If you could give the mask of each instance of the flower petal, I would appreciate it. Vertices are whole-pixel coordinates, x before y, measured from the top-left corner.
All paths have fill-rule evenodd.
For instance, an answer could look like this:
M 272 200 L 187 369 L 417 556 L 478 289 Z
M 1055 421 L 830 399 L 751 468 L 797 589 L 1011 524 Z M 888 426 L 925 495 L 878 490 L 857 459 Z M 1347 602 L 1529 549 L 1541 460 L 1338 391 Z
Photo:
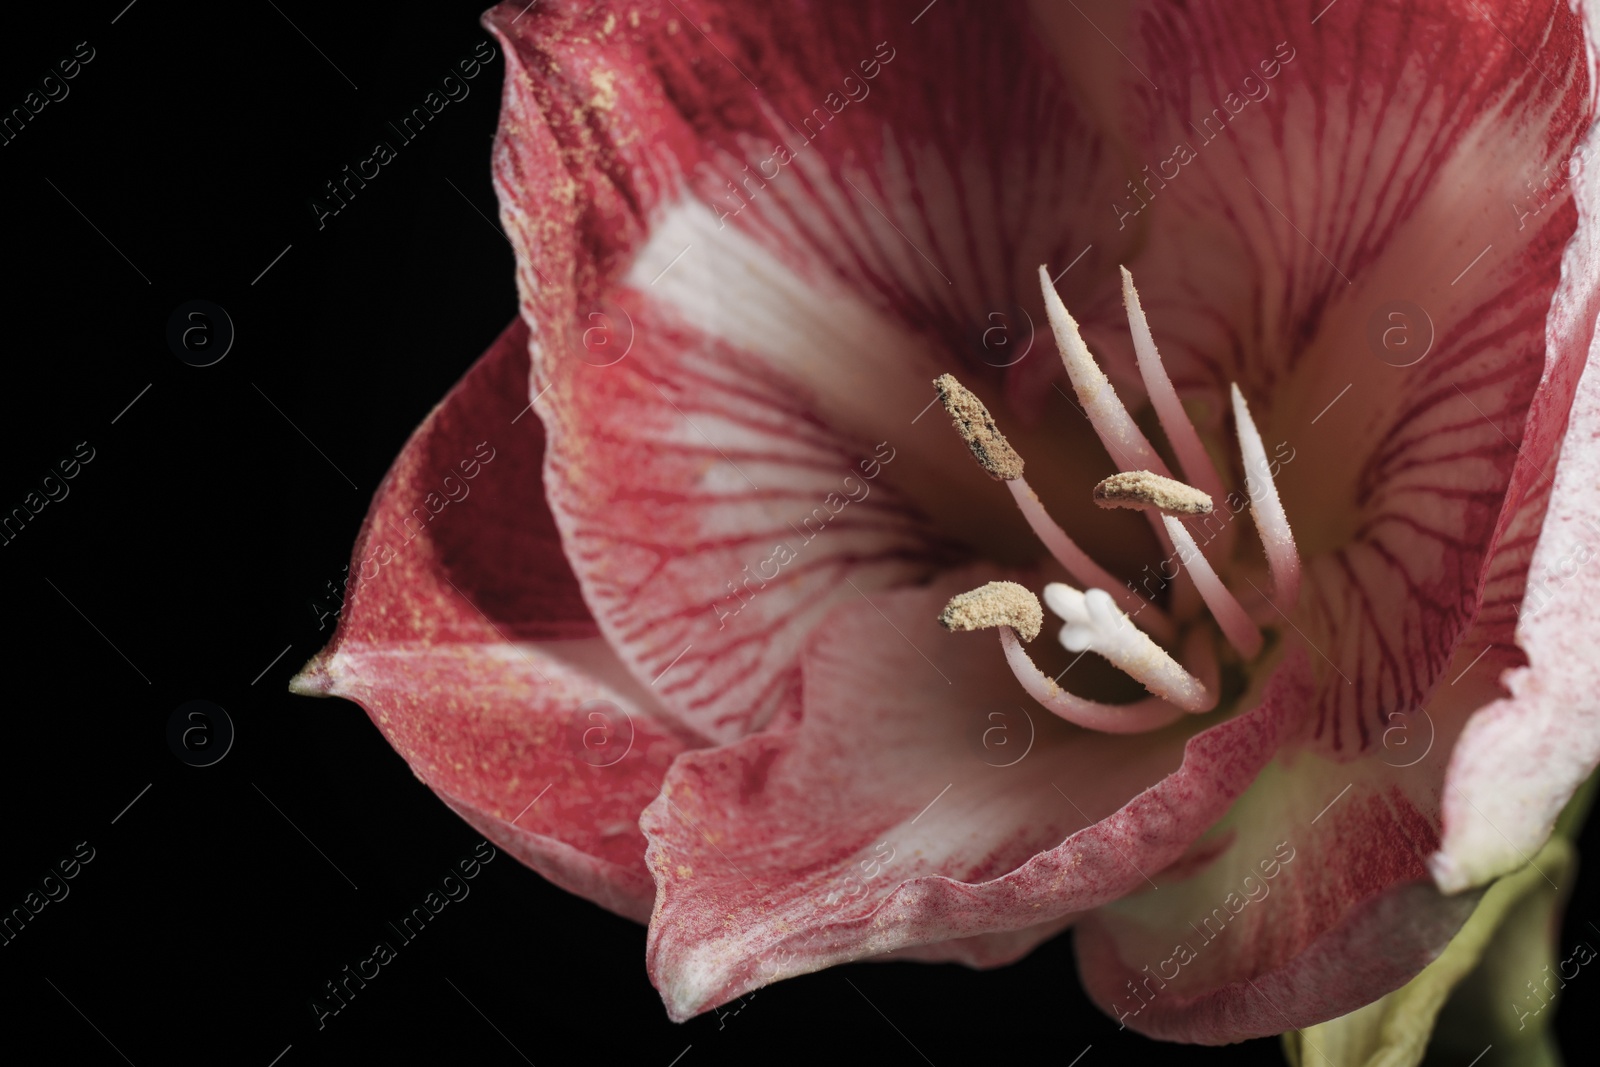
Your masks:
M 1505 1050 L 1548 1048 L 1550 1015 L 1529 1031 L 1524 1016 L 1541 1014 L 1539 1001 L 1529 1002 L 1521 983 L 1557 962 L 1550 939 L 1559 928 L 1563 895 L 1545 876 L 1565 882 L 1576 876 L 1577 851 L 1564 839 L 1555 839 L 1542 850 L 1531 865 L 1501 879 L 1488 889 L 1466 924 L 1440 956 L 1405 986 L 1347 1015 L 1282 1036 L 1291 1067 L 1363 1067 L 1380 1063 L 1388 1067 L 1417 1067 L 1428 1053 L 1467 1061 L 1493 1043 Z M 1497 995 L 1483 1003 L 1461 1004 L 1454 1026 L 1448 1016 L 1459 1007 L 1451 995 L 1469 976 L 1472 984 L 1492 987 Z
M 540 421 L 527 410 L 528 330 L 522 320 L 514 320 L 413 433 L 381 483 L 359 533 L 334 642 L 478 640 L 485 631 L 484 615 L 463 606 L 462 596 L 489 616 L 497 632 L 509 640 L 558 640 L 596 637 L 598 630 L 563 554 L 556 525 L 539 487 L 545 444 Z
M 1600 761 L 1600 668 L 1593 651 L 1600 578 L 1593 563 L 1600 540 L 1600 452 L 1600 370 L 1592 337 L 1600 293 L 1578 281 L 1600 273 L 1593 219 L 1587 212 L 1580 239 L 1570 253 L 1569 278 L 1575 279 L 1552 320 L 1551 348 L 1569 355 L 1552 369 L 1547 386 L 1552 402 L 1532 415 L 1521 481 L 1550 483 L 1549 491 L 1529 484 L 1530 497 L 1547 497 L 1548 505 L 1522 586 L 1515 639 L 1528 664 L 1504 671 L 1499 680 L 1511 694 L 1474 713 L 1452 756 L 1443 797 L 1445 834 L 1430 867 L 1441 888 L 1451 892 L 1482 884 L 1521 865 L 1546 840 L 1562 807 Z M 1558 401 L 1578 373 L 1579 353 L 1587 343 L 1588 351 L 1567 420 Z M 1483 673 L 1500 674 L 1503 658 Z M 1585 203 L 1597 195 L 1585 181 Z
M 622 914 L 643 920 L 653 899 L 636 816 L 656 794 L 670 759 L 698 740 L 664 724 L 656 701 L 637 686 L 598 639 L 563 554 L 539 484 L 544 440 L 538 420 L 526 413 L 527 330 L 520 320 L 512 324 L 415 432 L 378 489 L 350 565 L 357 573 L 333 638 L 292 683 L 300 694 L 343 696 L 360 704 L 418 777 L 477 828 L 557 884 Z
M 1435 695 L 1428 708 L 1390 714 L 1377 757 L 1356 761 L 1330 759 L 1316 748 L 1288 744 L 1198 847 L 1207 862 L 1097 911 L 1079 923 L 1076 938 L 1080 971 L 1091 998 L 1129 1027 L 1152 1037 L 1216 1044 L 1273 1034 L 1343 1015 L 1408 981 L 1442 950 L 1471 911 L 1474 899 L 1442 897 L 1428 880 L 1425 859 L 1437 845 L 1440 817 L 1437 784 L 1462 721 L 1494 692 L 1490 679 L 1472 677 Z
M 798 650 L 818 619 L 838 601 L 926 575 L 957 557 L 957 544 L 999 536 L 1037 550 L 1019 517 L 970 507 L 970 495 L 994 491 L 936 415 L 920 418 L 939 372 L 975 363 L 999 390 L 1000 367 L 981 358 L 988 311 L 1011 315 L 1039 258 L 1062 264 L 1090 240 L 1067 225 L 1076 208 L 1057 194 L 1062 182 L 1092 183 L 1106 169 L 1095 139 L 1072 114 L 1059 73 L 1009 16 L 944 10 L 914 27 L 876 5 L 851 18 L 818 18 L 807 8 L 746 9 L 691 0 L 640 5 L 627 15 L 575 3 L 505 4 L 487 18 L 506 46 L 509 79 L 494 164 L 504 220 L 517 251 L 524 316 L 532 327 L 535 388 L 550 437 L 549 492 L 566 547 L 600 627 L 628 667 L 680 720 L 706 736 L 728 741 L 797 711 Z M 946 78 L 950 65 L 978 59 L 979 86 Z
M 1009 366 L 1013 357 L 986 359 L 976 337 L 1033 290 L 1032 272 L 1041 261 L 1064 267 L 1098 236 L 1104 247 L 1089 262 L 1114 262 L 1118 246 L 1105 222 L 1087 220 L 1076 197 L 1110 189 L 1111 164 L 1024 11 L 953 0 L 913 26 L 897 4 L 860 4 L 848 18 L 831 17 L 807 4 L 770 5 L 756 10 L 724 0 L 642 1 L 624 17 L 599 5 L 549 0 L 530 11 L 512 0 L 486 14 L 486 23 L 504 40 L 512 67 L 498 162 L 504 180 L 541 170 L 539 126 L 562 148 L 563 182 L 503 182 L 508 211 L 545 279 L 528 293 L 563 289 L 575 265 L 579 287 L 626 268 L 648 243 L 665 243 L 668 259 L 682 250 L 659 236 L 670 210 L 694 201 L 716 229 L 742 232 L 808 281 L 828 275 L 881 311 L 959 351 L 975 368 Z M 568 263 L 551 216 L 582 230 L 585 263 Z M 959 82 L 947 76 L 957 64 L 968 75 Z
M 673 1018 L 684 1019 L 770 981 L 889 951 L 990 963 L 1018 956 L 1078 913 L 1123 895 L 1183 855 L 1300 722 L 1310 676 L 1301 653 L 1285 663 L 1252 709 L 1196 735 L 1190 724 L 1133 738 L 1078 731 L 1029 705 L 988 640 L 968 640 L 941 632 L 934 619 L 951 594 L 984 580 L 964 573 L 931 588 L 883 593 L 833 612 L 804 654 L 804 718 L 794 730 L 753 736 L 719 749 L 687 754 L 674 764 L 659 799 L 642 817 L 659 892 L 649 940 L 649 968 Z

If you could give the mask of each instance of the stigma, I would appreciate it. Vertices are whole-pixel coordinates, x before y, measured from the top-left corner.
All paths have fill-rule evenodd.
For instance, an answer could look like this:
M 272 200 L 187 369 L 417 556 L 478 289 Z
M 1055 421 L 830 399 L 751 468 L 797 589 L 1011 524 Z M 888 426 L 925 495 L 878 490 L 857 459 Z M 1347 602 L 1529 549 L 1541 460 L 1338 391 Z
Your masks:
M 1046 710 L 1085 728 L 1114 733 L 1147 732 L 1217 707 L 1218 663 L 1213 633 L 1219 633 L 1246 663 L 1263 648 L 1263 634 L 1183 522 L 1210 513 L 1225 484 L 1179 399 L 1159 355 L 1130 273 L 1122 269 L 1122 289 L 1140 374 L 1165 438 L 1181 470 L 1171 471 L 1119 399 L 1041 265 L 1039 277 L 1052 332 L 1078 400 L 1119 471 L 1097 484 L 1092 495 L 1096 506 L 1140 509 L 1147 515 L 1160 545 L 1170 550 L 1199 593 L 1205 615 L 1176 620 L 1097 564 L 1055 521 L 1023 477 L 1024 463 L 981 400 L 947 373 L 934 382 L 941 402 L 978 464 L 995 480 L 1004 482 L 1036 537 L 1079 587 L 1057 582 L 1043 587 L 1043 603 L 1064 622 L 1056 638 L 1069 652 L 1096 653 L 1143 685 L 1151 696 L 1134 704 L 1106 704 L 1070 694 L 1037 668 L 1023 646 L 1041 632 L 1043 613 L 1036 594 L 1015 582 L 995 582 L 951 599 L 938 620 L 949 630 L 997 629 L 1006 661 L 1025 690 Z M 1259 435 L 1242 392 L 1235 383 L 1230 390 L 1240 460 L 1273 588 L 1272 602 L 1282 611 L 1293 607 L 1299 593 L 1300 559 Z M 1180 645 L 1177 659 L 1168 648 Z

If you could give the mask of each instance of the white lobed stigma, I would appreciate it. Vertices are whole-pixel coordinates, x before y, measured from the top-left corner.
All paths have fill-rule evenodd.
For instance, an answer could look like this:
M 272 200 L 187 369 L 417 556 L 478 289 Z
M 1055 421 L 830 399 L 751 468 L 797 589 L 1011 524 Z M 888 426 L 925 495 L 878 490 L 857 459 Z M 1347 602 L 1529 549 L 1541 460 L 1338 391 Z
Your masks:
M 1188 628 L 1183 660 L 1199 666 L 1206 682 L 1185 668 L 1158 641 L 1172 643 L 1177 632 L 1173 620 L 1095 563 L 1051 518 L 1021 475 L 1022 463 L 980 401 L 947 374 L 938 381 L 940 396 L 976 457 L 991 475 L 1004 481 L 1039 540 L 1085 590 L 1054 582 L 1043 587 L 1044 603 L 1064 621 L 1058 639 L 1069 652 L 1095 652 L 1143 684 L 1153 697 L 1131 705 L 1108 705 L 1072 695 L 1038 670 L 1017 638 L 1016 623 L 1030 641 L 1037 626 L 1032 593 L 1013 583 L 995 583 L 952 600 L 941 620 L 949 629 L 998 628 L 1007 663 L 1030 696 L 1056 715 L 1089 729 L 1117 733 L 1145 732 L 1217 706 L 1216 652 L 1205 628 Z M 1200 550 L 1180 518 L 1206 514 L 1224 487 L 1164 368 L 1130 273 L 1122 269 L 1123 292 L 1140 372 L 1161 427 L 1191 485 L 1171 473 L 1115 393 L 1041 265 L 1040 276 L 1045 304 L 1064 365 L 1086 415 L 1121 472 L 1101 482 L 1094 495 L 1098 505 L 1144 508 L 1163 547 L 1170 547 L 1225 637 L 1242 659 L 1253 659 L 1264 645 L 1261 632 Z M 1279 610 L 1293 609 L 1299 591 L 1300 560 L 1258 431 L 1236 383 L 1231 398 L 1253 518 L 1262 541 Z M 974 610 L 989 603 L 1003 584 L 1007 610 Z
M 1059 634 L 1060 643 L 1071 652 L 1094 651 L 1144 685 L 1153 694 L 1188 712 L 1209 711 L 1216 704 L 1216 695 L 1207 691 L 1200 681 L 1182 667 L 1146 634 L 1136 628 L 1103 589 L 1093 589 L 1083 592 L 1061 583 L 1049 583 L 1044 588 L 1044 603 L 1065 622 Z

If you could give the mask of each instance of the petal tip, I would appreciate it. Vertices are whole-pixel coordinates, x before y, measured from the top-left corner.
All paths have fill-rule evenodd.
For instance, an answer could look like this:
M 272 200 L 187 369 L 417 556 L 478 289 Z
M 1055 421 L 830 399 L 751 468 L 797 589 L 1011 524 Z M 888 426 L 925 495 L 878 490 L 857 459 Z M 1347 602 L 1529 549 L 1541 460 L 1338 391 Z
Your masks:
M 677 955 L 669 974 L 654 974 L 658 990 L 669 1018 L 673 1023 L 684 1023 L 732 997 L 727 995 L 727 974 L 716 965 L 710 953 L 690 948 Z
M 288 687 L 290 692 L 296 695 L 312 697 L 325 697 L 334 695 L 334 679 L 329 669 L 329 658 L 326 652 L 319 652 L 309 660 L 301 670 L 291 680 Z

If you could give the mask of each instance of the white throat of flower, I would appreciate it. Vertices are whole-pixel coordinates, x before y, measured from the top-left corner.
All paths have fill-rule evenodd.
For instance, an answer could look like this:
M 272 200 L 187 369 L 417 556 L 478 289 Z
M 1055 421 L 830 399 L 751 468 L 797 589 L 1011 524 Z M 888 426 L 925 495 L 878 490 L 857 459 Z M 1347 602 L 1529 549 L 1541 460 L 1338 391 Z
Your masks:
M 1218 703 L 1217 659 L 1205 627 L 1188 626 L 1180 664 L 1165 647 L 1178 639 L 1178 623 L 1095 563 L 1050 516 L 1023 477 L 1023 463 L 980 400 L 947 373 L 935 382 L 941 400 L 980 466 L 995 479 L 1004 481 L 1035 535 L 1084 590 L 1053 582 L 1043 589 L 1044 602 L 1065 622 L 1058 639 L 1070 652 L 1094 651 L 1143 684 L 1153 696 L 1133 705 L 1104 704 L 1069 694 L 1037 668 L 1018 640 L 1037 637 L 1043 617 L 1034 593 L 1012 582 L 996 582 L 952 599 L 939 619 L 950 630 L 997 628 L 1008 664 L 1026 690 L 1047 709 L 1078 725 L 1106 732 L 1133 733 L 1160 728 L 1188 714 L 1209 712 Z M 1129 271 L 1122 269 L 1123 292 L 1140 373 L 1162 428 L 1187 481 L 1176 478 L 1139 429 L 1085 344 L 1078 329 L 1041 265 L 1040 280 L 1054 337 L 1081 405 L 1121 471 L 1097 485 L 1093 496 L 1099 506 L 1139 508 L 1149 516 L 1158 540 L 1180 560 L 1222 634 L 1246 662 L 1260 654 L 1262 632 L 1205 557 L 1180 518 L 1211 513 L 1213 497 L 1223 495 L 1223 481 L 1180 402 L 1160 358 Z M 1272 578 L 1274 604 L 1281 610 L 1292 608 L 1299 594 L 1300 560 L 1260 437 L 1238 385 L 1231 385 L 1231 399 L 1252 513 Z

